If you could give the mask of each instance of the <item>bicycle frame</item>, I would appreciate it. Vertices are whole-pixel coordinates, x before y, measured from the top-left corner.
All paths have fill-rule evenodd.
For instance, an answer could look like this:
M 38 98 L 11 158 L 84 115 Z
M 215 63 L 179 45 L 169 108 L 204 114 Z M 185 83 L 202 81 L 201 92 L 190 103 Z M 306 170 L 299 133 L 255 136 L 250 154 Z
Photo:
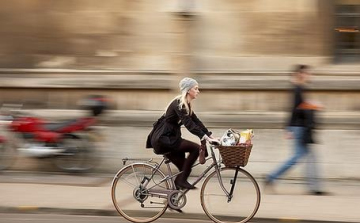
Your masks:
M 182 172 L 176 173 L 178 174 L 173 175 L 170 166 L 170 160 L 164 156 L 160 164 L 155 163 L 153 172 L 150 177 L 146 177 L 140 182 L 143 187 L 148 189 L 144 192 L 151 196 L 155 195 L 160 197 L 165 198 L 173 192 L 177 190 L 175 185 L 174 178 Z M 232 181 L 232 186 L 229 193 L 225 188 L 222 182 L 222 178 L 220 174 L 220 170 L 221 162 L 216 160 L 216 157 L 214 151 L 215 145 L 210 146 L 211 157 L 207 158 L 206 161 L 212 159 L 213 161 L 200 175 L 194 182 L 192 185 L 195 185 L 201 181 L 211 169 L 215 168 L 215 169 L 220 186 L 228 198 L 228 201 L 230 201 L 232 197 L 233 190 L 235 185 L 235 181 L 237 176 L 238 170 L 241 167 L 238 167 L 233 180 Z M 147 188 L 149 182 L 150 182 L 154 175 L 158 171 L 166 176 L 153 186 L 149 188 Z M 166 181 L 170 182 L 171 190 L 165 189 L 152 189 L 155 187 Z M 167 175 L 162 172 L 159 168 L 165 163 L 167 167 Z M 150 163 L 152 162 L 152 159 L 141 162 L 133 163 L 136 164 L 142 164 L 143 162 Z M 137 160 L 135 159 L 130 159 L 126 158 L 122 160 L 124 164 L 129 160 Z M 181 190 L 182 193 L 185 194 L 190 190 L 189 189 Z M 198 163 L 193 166 L 194 167 L 200 164 Z

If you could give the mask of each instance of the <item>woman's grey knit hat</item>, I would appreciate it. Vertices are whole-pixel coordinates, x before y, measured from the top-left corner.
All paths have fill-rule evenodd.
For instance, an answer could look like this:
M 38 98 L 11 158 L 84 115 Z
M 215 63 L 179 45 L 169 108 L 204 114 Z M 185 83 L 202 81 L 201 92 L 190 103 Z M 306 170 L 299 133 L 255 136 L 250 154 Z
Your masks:
M 179 86 L 180 90 L 182 93 L 187 92 L 196 85 L 198 85 L 198 82 L 195 80 L 191 78 L 187 77 L 184 78 L 180 81 Z

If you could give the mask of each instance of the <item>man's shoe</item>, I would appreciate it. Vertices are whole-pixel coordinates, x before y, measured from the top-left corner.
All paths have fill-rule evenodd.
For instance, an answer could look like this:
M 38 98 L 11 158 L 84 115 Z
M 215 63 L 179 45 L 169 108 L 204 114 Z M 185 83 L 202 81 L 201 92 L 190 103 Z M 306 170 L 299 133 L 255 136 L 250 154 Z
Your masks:
M 274 189 L 274 185 L 273 181 L 271 181 L 266 178 L 265 179 L 264 186 L 264 190 L 269 192 L 274 193 L 275 191 Z
M 310 195 L 321 196 L 326 196 L 331 194 L 329 192 L 321 191 L 310 191 Z

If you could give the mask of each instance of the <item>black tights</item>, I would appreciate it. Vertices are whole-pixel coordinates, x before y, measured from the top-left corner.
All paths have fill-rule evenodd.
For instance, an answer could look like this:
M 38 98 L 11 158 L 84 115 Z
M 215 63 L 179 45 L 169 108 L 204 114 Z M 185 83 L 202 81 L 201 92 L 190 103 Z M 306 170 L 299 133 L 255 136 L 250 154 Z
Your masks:
M 184 172 L 178 176 L 181 177 L 181 180 L 186 180 L 190 174 L 192 169 L 193 164 L 195 163 L 199 155 L 199 147 L 201 146 L 193 142 L 183 139 L 179 147 L 166 156 L 179 170 Z M 189 152 L 189 154 L 187 158 L 185 158 L 185 152 Z

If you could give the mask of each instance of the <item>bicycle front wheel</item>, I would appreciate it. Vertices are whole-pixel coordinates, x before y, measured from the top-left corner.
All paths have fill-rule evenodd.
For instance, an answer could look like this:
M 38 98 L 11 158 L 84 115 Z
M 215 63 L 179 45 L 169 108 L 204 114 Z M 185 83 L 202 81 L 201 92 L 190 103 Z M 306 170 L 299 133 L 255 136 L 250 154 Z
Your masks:
M 135 164 L 131 164 L 120 170 L 114 178 L 112 185 L 112 190 L 111 194 L 113 203 L 118 213 L 128 220 L 136 223 L 149 222 L 156 220 L 158 218 L 166 211 L 168 204 L 166 196 L 153 194 L 153 191 L 160 191 L 168 190 L 170 187 L 168 180 L 161 182 L 166 176 L 160 171 L 155 169 L 155 167 L 145 163 L 137 163 Z
M 220 168 L 220 175 L 219 177 L 216 171 L 212 172 L 205 180 L 202 186 L 200 194 L 201 204 L 203 209 L 209 218 L 215 222 L 219 223 L 228 222 L 237 222 L 244 223 L 250 221 L 256 213 L 260 204 L 260 189 L 255 179 L 248 172 L 243 169 L 239 168 L 236 174 L 236 168 L 225 168 Z M 230 193 L 232 187 L 232 194 Z

